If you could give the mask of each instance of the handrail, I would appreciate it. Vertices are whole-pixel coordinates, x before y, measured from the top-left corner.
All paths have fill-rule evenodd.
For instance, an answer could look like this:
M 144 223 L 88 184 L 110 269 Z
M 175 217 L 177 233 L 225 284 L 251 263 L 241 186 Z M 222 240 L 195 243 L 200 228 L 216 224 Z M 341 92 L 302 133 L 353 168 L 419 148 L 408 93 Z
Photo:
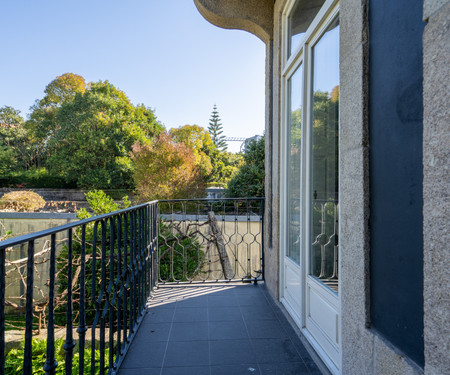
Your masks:
M 147 206 L 151 204 L 156 204 L 159 202 L 155 200 L 138 205 L 108 213 L 77 221 L 52 228 L 32 233 L 11 238 L 6 240 L 0 241 L 0 249 L 1 249 L 17 245 L 28 241 L 35 240 L 39 238 L 51 235 L 62 231 L 68 229 L 75 228 L 81 225 L 87 224 L 113 216 L 129 212 L 139 208 Z
M 221 281 L 241 280 L 256 282 L 264 279 L 263 227 L 264 213 L 264 198 L 209 198 L 164 200 L 154 201 L 33 233 L 12 238 L 0 242 L 0 375 L 5 375 L 6 354 L 5 327 L 5 306 L 13 307 L 26 312 L 23 363 L 23 374 L 32 374 L 33 332 L 37 307 L 47 317 L 46 354 L 43 369 L 49 375 L 54 375 L 58 366 L 56 349 L 56 324 L 65 326 L 64 349 L 65 374 L 71 374 L 77 361 L 80 374 L 116 374 L 144 317 L 147 300 L 157 283 Z M 24 306 L 7 302 L 7 273 L 16 269 L 24 290 Z M 10 262 L 6 260 L 6 253 L 19 244 L 25 253 L 19 261 Z M 49 271 L 43 286 L 35 267 L 41 267 L 43 256 Z M 43 250 L 37 249 L 38 240 L 48 239 Z M 193 254 L 199 258 L 193 263 L 188 254 Z M 169 216 L 165 211 L 168 206 L 171 210 Z M 192 208 L 197 215 L 189 214 Z M 84 369 L 85 361 L 91 364 Z

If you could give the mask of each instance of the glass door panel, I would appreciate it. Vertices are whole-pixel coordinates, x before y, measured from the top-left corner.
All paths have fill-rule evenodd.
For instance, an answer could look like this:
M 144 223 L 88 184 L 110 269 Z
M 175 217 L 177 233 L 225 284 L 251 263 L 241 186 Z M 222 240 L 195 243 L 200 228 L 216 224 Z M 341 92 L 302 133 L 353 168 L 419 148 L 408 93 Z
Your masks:
M 310 274 L 319 280 L 337 293 L 338 288 L 338 159 L 339 109 L 339 22 L 337 18 L 321 37 L 312 49 L 312 88 L 313 92 L 312 103 L 311 158 L 310 162 L 311 176 L 310 217 L 311 223 Z
M 288 81 L 289 99 L 287 139 L 287 198 L 288 230 L 287 239 L 288 239 L 287 256 L 297 264 L 300 264 L 300 248 L 301 240 L 300 236 L 301 192 L 301 156 L 302 144 L 301 140 L 302 134 L 302 114 L 303 92 L 303 67 L 301 64 Z
M 321 8 L 325 1 L 326 0 L 298 0 L 291 11 L 288 21 L 288 58 L 301 43 L 304 36 L 309 26 Z

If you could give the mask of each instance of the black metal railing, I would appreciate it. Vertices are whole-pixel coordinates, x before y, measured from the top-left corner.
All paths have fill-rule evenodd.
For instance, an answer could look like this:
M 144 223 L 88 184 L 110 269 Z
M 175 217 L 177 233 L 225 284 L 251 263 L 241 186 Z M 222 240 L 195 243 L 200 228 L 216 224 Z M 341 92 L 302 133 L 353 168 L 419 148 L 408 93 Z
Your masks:
M 196 199 L 164 200 L 159 202 L 160 217 L 159 236 L 159 283 L 184 282 L 194 283 L 243 280 L 256 282 L 264 278 L 263 240 L 264 198 L 223 198 L 221 199 Z
M 23 374 L 30 374 L 43 369 L 48 374 L 53 374 L 64 366 L 66 374 L 93 374 L 116 373 L 144 315 L 147 299 L 156 283 L 157 225 L 157 202 L 151 202 L 130 208 L 0 242 L 0 374 L 11 373 L 6 360 L 5 319 L 5 306 L 9 309 L 15 308 L 25 313 L 24 329 L 25 335 L 21 349 Z M 38 370 L 33 336 L 37 323 L 36 311 L 44 311 L 46 335 L 43 340 L 45 347 L 45 363 Z M 7 301 L 5 293 L 14 266 L 26 285 L 25 296 L 22 303 Z M 18 261 L 8 261 L 5 253 L 23 245 L 27 245 L 26 270 L 20 269 Z M 48 282 L 39 286 L 33 284 L 39 272 L 38 266 L 45 262 L 49 263 Z M 48 249 L 36 252 L 36 243 L 44 241 Z M 55 350 L 58 340 L 64 340 L 63 354 Z M 41 315 L 39 315 L 39 332 L 41 329 Z M 57 338 L 56 332 L 63 338 Z
M 46 374 L 116 374 L 144 316 L 147 300 L 157 283 L 228 281 L 238 280 L 256 282 L 264 279 L 263 236 L 264 198 L 244 198 L 240 199 L 201 199 L 156 201 L 0 242 L 0 375 L 19 372 L 21 368 L 24 375 L 44 370 Z M 16 341 L 10 338 L 16 333 Z

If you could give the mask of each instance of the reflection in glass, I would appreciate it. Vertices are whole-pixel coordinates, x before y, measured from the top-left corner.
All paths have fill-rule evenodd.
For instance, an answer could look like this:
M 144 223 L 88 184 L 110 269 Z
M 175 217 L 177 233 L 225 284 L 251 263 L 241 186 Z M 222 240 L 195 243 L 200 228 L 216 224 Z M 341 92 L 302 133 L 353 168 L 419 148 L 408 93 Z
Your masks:
M 336 19 L 313 48 L 312 54 L 313 60 L 313 104 L 311 162 L 311 217 L 312 223 L 311 232 L 310 273 L 332 289 L 337 292 L 338 288 L 338 142 L 339 120 L 339 23 Z
M 290 96 L 288 113 L 289 115 L 287 137 L 287 195 L 288 199 L 287 203 L 288 221 L 288 241 L 287 256 L 291 258 L 295 263 L 300 264 L 300 182 L 301 160 L 302 103 L 303 79 L 303 66 L 300 66 L 288 81 L 288 87 Z
M 326 0 L 298 0 L 295 4 L 288 18 L 288 44 L 289 42 L 287 59 L 300 44 L 306 31 L 325 1 Z

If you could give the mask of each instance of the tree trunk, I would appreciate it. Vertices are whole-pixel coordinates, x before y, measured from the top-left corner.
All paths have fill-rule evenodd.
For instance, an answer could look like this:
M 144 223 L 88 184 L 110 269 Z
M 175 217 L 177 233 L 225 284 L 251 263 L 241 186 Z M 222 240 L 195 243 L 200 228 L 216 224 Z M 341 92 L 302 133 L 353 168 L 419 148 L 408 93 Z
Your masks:
M 231 266 L 220 229 L 213 211 L 208 212 L 208 217 L 211 230 L 213 236 L 213 240 L 218 250 L 218 253 L 223 272 L 224 276 L 224 279 L 231 279 L 235 276 Z

